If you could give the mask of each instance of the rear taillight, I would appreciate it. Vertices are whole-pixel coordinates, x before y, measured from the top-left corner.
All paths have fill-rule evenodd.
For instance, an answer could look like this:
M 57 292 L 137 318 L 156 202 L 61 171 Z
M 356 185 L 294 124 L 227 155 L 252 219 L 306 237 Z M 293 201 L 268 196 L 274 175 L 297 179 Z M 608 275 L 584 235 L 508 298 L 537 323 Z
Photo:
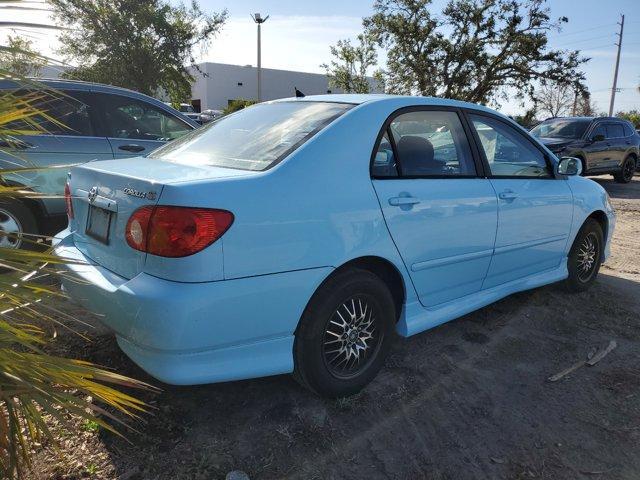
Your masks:
M 67 214 L 69 219 L 70 220 L 74 218 L 74 214 L 72 200 L 70 185 L 68 181 L 67 181 L 64 188 L 64 196 Z
M 155 255 L 166 257 L 184 257 L 198 252 L 210 245 L 222 236 L 232 224 L 234 217 L 232 213 L 225 210 L 169 206 L 146 206 L 140 208 L 133 213 L 129 219 L 126 228 L 125 235 L 127 242 L 132 248 Z

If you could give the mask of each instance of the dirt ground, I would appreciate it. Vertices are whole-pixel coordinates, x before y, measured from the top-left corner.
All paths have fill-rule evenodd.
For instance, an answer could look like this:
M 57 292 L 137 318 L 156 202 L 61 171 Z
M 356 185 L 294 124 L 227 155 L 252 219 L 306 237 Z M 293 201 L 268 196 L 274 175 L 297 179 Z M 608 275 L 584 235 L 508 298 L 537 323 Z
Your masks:
M 193 387 L 162 386 L 163 393 L 143 395 L 157 410 L 136 426 L 141 433 L 127 432 L 130 443 L 82 424 L 79 433 L 62 437 L 63 458 L 47 447 L 37 454 L 33 479 L 224 479 L 229 470 L 243 470 L 253 479 L 636 479 L 640 476 L 640 176 L 628 185 L 616 185 L 609 176 L 595 179 L 610 192 L 618 216 L 611 259 L 603 267 L 597 284 L 589 292 L 570 296 L 558 284 L 515 295 L 443 326 L 397 343 L 383 371 L 361 395 L 337 401 L 321 400 L 299 387 L 289 376 Z M 54 349 L 105 365 L 129 375 L 155 383 L 120 352 L 113 338 L 100 331 L 93 332 L 91 344 L 65 334 L 59 337 Z M 554 383 L 547 379 L 608 344 L 613 339 L 619 346 L 593 367 L 586 366 Z

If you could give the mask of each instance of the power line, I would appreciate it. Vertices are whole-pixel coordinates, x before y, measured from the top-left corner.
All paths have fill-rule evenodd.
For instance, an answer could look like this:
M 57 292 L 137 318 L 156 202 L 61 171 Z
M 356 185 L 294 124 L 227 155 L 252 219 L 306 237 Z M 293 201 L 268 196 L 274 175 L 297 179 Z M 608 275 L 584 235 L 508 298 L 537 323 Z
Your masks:
M 597 26 L 587 29 L 583 29 L 579 31 L 575 31 L 566 33 L 562 33 L 555 35 L 550 35 L 549 38 L 554 38 L 574 35 L 596 30 L 614 25 L 616 25 L 616 23 L 607 23 L 609 24 L 605 24 Z

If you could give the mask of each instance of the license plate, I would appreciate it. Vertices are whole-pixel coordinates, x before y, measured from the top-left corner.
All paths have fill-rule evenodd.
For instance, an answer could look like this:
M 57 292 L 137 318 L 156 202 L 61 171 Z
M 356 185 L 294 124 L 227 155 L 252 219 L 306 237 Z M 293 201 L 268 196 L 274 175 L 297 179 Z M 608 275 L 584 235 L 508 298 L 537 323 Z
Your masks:
M 112 212 L 92 205 L 89 208 L 86 229 L 86 234 L 91 237 L 105 244 L 108 244 Z

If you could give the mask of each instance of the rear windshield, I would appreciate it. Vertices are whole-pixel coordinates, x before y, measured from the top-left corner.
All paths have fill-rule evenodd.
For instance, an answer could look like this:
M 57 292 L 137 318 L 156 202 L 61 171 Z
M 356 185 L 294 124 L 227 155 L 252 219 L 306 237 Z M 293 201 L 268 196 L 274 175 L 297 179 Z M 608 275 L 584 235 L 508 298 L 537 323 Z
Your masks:
M 353 105 L 326 102 L 293 101 L 262 104 L 251 106 L 233 114 L 219 119 L 155 150 L 148 157 L 189 165 L 203 165 L 257 171 L 265 170 L 285 157 L 329 123 L 350 109 Z
M 567 139 L 580 139 L 584 134 L 591 121 L 587 120 L 555 119 L 542 122 L 542 123 L 532 129 L 530 133 L 535 137 Z

